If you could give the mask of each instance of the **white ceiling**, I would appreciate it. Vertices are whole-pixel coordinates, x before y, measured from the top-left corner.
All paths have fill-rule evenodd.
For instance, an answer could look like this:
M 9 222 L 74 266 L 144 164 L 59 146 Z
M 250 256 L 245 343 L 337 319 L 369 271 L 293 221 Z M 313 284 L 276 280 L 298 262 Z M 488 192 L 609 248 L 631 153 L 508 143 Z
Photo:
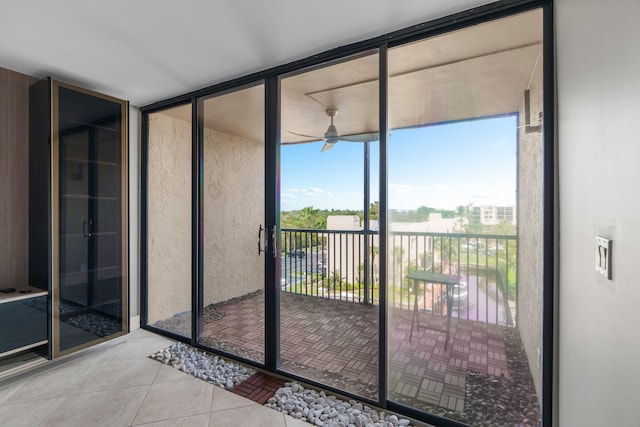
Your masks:
M 37 77 L 50 76 L 128 100 L 135 106 L 140 106 L 299 59 L 336 47 L 363 40 L 491 2 L 486 0 L 334 0 L 316 1 L 292 0 L 122 0 L 100 1 L 74 0 L 0 0 L 0 66 Z

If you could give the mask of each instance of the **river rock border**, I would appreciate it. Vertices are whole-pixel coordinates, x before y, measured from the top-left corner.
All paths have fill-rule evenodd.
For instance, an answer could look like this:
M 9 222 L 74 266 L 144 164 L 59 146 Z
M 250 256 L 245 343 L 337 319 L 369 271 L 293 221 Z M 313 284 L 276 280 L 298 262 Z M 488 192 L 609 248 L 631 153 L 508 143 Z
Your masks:
M 194 348 L 183 343 L 176 343 L 165 349 L 157 352 L 148 357 L 166 364 L 198 378 L 223 388 L 230 390 L 253 375 L 256 371 L 236 363 Z
M 274 396 L 270 398 L 264 406 L 320 427 L 386 427 L 411 426 L 410 420 L 396 415 L 377 410 L 354 400 L 345 401 L 321 391 L 307 388 L 296 382 L 287 382 L 275 392 Z M 256 371 L 236 363 L 194 348 L 186 344 L 178 342 L 149 356 L 150 358 L 220 387 L 230 390 L 253 375 Z
M 297 382 L 289 382 L 276 391 L 275 395 L 268 400 L 265 406 L 320 427 L 383 427 L 410 426 L 410 419 L 400 418 L 396 415 L 377 410 L 354 400 L 342 400 L 332 395 L 328 395 L 323 391 L 306 388 Z

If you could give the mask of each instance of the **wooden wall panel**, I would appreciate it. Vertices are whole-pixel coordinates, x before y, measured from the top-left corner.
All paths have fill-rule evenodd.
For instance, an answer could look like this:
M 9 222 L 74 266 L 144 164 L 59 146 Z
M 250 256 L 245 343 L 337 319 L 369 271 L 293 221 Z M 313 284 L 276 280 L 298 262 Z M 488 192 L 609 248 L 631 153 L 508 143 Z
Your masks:
M 28 143 L 29 113 L 29 85 L 35 82 L 34 78 L 5 69 L 0 68 L 0 288 L 24 285 L 28 284 L 29 198 L 29 147 Z

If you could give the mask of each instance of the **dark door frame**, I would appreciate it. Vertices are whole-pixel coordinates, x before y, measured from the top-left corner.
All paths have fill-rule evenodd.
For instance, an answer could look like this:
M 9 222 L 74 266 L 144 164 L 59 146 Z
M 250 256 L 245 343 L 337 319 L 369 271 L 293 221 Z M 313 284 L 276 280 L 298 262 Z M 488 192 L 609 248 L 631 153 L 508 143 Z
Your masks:
M 554 384 L 554 356 L 557 350 L 554 326 L 557 316 L 554 263 L 556 250 L 555 219 L 555 104 L 554 81 L 553 0 L 502 0 L 490 4 L 360 42 L 337 48 L 284 65 L 211 86 L 142 107 L 141 176 L 141 239 L 140 248 L 141 324 L 144 328 L 262 369 L 286 375 L 292 378 L 436 425 L 445 426 L 462 426 L 463 424 L 387 400 L 386 393 L 387 380 L 386 277 L 386 252 L 380 250 L 379 375 L 379 400 L 372 401 L 281 370 L 279 360 L 280 347 L 279 288 L 277 278 L 280 273 L 279 263 L 275 262 L 278 256 L 279 216 L 280 124 L 280 79 L 283 75 L 315 67 L 369 50 L 376 49 L 380 52 L 379 69 L 380 183 L 380 201 L 379 222 L 381 230 L 387 230 L 387 139 L 388 131 L 387 102 L 387 71 L 387 49 L 396 46 L 538 8 L 543 9 L 543 100 L 545 115 L 543 142 L 543 275 L 542 426 L 551 426 L 556 415 L 552 410 L 557 394 Z M 261 364 L 224 352 L 198 345 L 197 338 L 200 328 L 197 309 L 203 295 L 201 226 L 203 217 L 202 204 L 199 198 L 202 173 L 202 99 L 213 94 L 236 90 L 243 86 L 252 85 L 261 80 L 265 85 L 265 223 L 273 256 L 265 257 L 265 363 Z M 192 257 L 192 336 L 188 338 L 147 325 L 147 240 L 148 130 L 148 114 L 191 103 L 193 133 L 192 228 L 194 241 Z M 386 247 L 386 233 L 380 233 L 380 246 Z

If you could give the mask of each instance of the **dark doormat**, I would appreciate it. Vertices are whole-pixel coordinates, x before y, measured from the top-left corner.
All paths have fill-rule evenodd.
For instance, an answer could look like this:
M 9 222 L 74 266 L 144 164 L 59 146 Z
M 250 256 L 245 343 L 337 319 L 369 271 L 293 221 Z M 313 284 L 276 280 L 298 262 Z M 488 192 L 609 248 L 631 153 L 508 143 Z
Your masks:
M 265 404 L 269 398 L 273 396 L 278 389 L 284 386 L 285 380 L 271 376 L 261 372 L 257 372 L 241 383 L 235 386 L 231 391 L 231 392 L 251 400 L 261 405 Z

